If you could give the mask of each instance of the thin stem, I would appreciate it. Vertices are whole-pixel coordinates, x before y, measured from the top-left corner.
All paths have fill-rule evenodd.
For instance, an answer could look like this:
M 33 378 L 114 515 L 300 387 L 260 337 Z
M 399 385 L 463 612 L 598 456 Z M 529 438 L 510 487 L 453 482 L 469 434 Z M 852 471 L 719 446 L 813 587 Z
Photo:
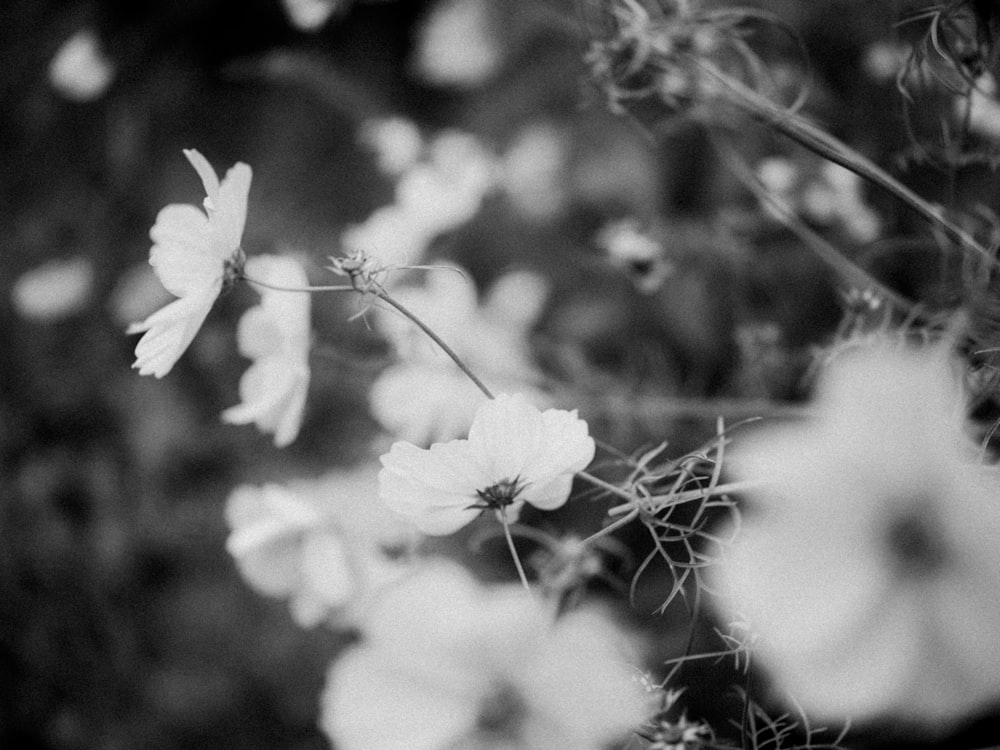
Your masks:
M 686 502 L 694 499 L 705 498 L 716 495 L 741 492 L 754 489 L 759 487 L 764 483 L 754 480 L 742 481 L 712 486 L 704 489 L 648 497 L 643 500 L 644 505 L 648 505 L 649 510 L 653 510 L 653 505 L 659 501 L 667 501 L 671 504 Z M 608 515 L 615 516 L 630 512 L 635 506 L 634 501 L 610 508 Z
M 627 491 L 621 488 L 611 484 L 603 480 L 584 471 L 578 471 L 576 475 L 595 486 L 629 501 L 633 501 L 635 499 L 633 495 Z
M 388 294 L 382 287 L 376 286 L 373 291 L 377 297 L 387 303 L 415 324 L 443 350 L 472 382 L 490 399 L 495 399 L 494 395 L 487 387 L 469 368 L 449 346 L 431 329 L 414 314 Z
M 591 535 L 583 540 L 580 544 L 587 545 L 601 538 L 626 525 L 635 519 L 639 514 L 639 508 L 633 508 L 632 512 L 627 515 L 620 518 Z
M 299 293 L 335 292 L 346 291 L 355 291 L 355 287 L 348 285 L 319 286 L 291 287 L 277 285 L 255 279 L 250 277 L 245 274 L 240 274 L 241 279 L 255 285 L 276 291 Z
M 530 585 L 516 549 L 513 538 L 511 534 L 505 507 L 501 506 L 497 511 L 502 525 L 505 538 L 522 585 L 529 594 L 532 594 Z
M 849 146 L 797 114 L 775 104 L 738 80 L 701 61 L 695 61 L 702 70 L 724 86 L 730 95 L 728 100 L 753 116 L 765 122 L 787 137 L 826 159 L 846 168 L 891 193 L 930 223 L 940 228 L 949 238 L 995 264 L 996 258 L 963 229 L 949 220 L 941 208 L 924 199 L 876 164 Z

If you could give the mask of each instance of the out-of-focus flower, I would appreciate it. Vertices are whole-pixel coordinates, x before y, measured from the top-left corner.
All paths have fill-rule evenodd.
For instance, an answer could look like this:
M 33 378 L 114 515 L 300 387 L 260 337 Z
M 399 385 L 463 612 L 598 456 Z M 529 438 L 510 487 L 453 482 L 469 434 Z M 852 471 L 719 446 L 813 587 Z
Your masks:
M 94 270 L 89 258 L 76 257 L 70 259 L 49 261 L 21 275 L 15 283 L 12 292 L 12 300 L 15 310 L 26 319 L 42 322 L 52 322 L 69 317 L 81 311 L 86 305 L 91 297 L 94 279 Z
M 791 160 L 780 157 L 768 157 L 757 164 L 757 175 L 776 201 L 788 211 L 820 225 L 838 228 L 856 242 L 870 242 L 877 238 L 882 226 L 879 216 L 864 200 L 862 180 L 857 174 L 837 164 L 823 162 L 816 170 L 802 170 Z M 770 205 L 764 203 L 764 208 L 772 215 L 781 218 Z
M 239 323 L 237 335 L 240 352 L 254 362 L 241 378 L 239 388 L 242 403 L 223 412 L 222 420 L 232 424 L 256 424 L 261 431 L 273 434 L 276 447 L 285 447 L 297 437 L 301 425 L 310 377 L 309 357 L 310 345 L 310 294 L 282 291 L 261 286 L 261 304 L 245 312 Z M 246 264 L 246 275 L 253 280 L 281 287 L 302 288 L 308 286 L 308 279 L 302 266 L 290 256 L 264 256 L 252 257 Z
M 864 51 L 862 59 L 862 68 L 869 77 L 878 82 L 889 82 L 894 81 L 906 64 L 912 53 L 912 49 L 904 44 L 886 41 L 879 41 L 868 46 Z
M 420 25 L 413 57 L 411 61 L 414 72 L 421 80 L 434 85 L 458 88 L 475 88 L 485 83 L 495 75 L 503 62 L 504 52 L 501 42 L 500 30 L 492 15 L 494 10 L 488 0 L 438 0 Z
M 569 497 L 574 473 L 585 468 L 593 458 L 595 447 L 586 423 L 572 411 L 549 409 L 543 412 L 532 406 L 523 396 L 502 394 L 479 407 L 467 438 L 436 444 L 427 449 L 399 441 L 380 459 L 384 468 L 379 475 L 379 495 L 389 508 L 410 519 L 425 533 L 439 535 L 454 533 L 487 509 L 506 513 L 508 520 L 516 520 L 525 502 L 546 511 L 561 507 Z
M 500 178 L 502 190 L 511 205 L 527 218 L 539 220 L 549 219 L 561 211 L 568 201 L 567 177 L 569 154 L 569 143 L 564 134 L 552 124 L 543 122 L 531 125 L 522 130 L 503 155 Z
M 304 31 L 312 31 L 317 30 L 323 26 L 334 12 L 343 5 L 345 0 L 282 0 L 283 7 L 291 23 L 297 28 Z
M 362 255 L 373 258 L 385 267 L 420 264 L 428 247 L 437 236 L 453 230 L 472 219 L 479 210 L 485 197 L 496 184 L 497 171 L 494 157 L 473 135 L 448 130 L 435 138 L 428 145 L 426 158 L 409 163 L 406 168 L 396 175 L 395 199 L 392 204 L 377 209 L 363 223 L 346 228 L 341 237 L 344 255 Z
M 607 224 L 597 236 L 597 243 L 605 252 L 612 263 L 625 271 L 639 290 L 645 293 L 653 293 L 661 287 L 664 281 L 673 271 L 673 266 L 665 257 L 663 245 L 649 232 L 642 229 L 638 221 L 634 219 L 624 219 Z
M 138 319 L 146 317 L 161 307 L 173 300 L 173 296 L 163 288 L 154 271 L 147 262 L 143 261 L 130 266 L 120 276 L 110 296 L 108 304 L 110 314 L 116 323 L 125 326 Z
M 963 430 L 963 394 L 957 374 L 941 348 L 911 349 L 889 344 L 869 344 L 842 352 L 828 367 L 819 384 L 815 418 L 802 424 L 773 427 L 735 444 L 728 464 L 737 479 L 761 481 L 734 544 L 711 569 L 711 588 L 721 593 L 720 606 L 729 618 L 746 620 L 758 636 L 755 651 L 780 688 L 818 719 L 833 720 L 903 719 L 938 730 L 1000 696 L 1000 652 L 995 648 L 1000 616 L 1000 475 L 974 461 L 976 448 Z
M 994 140 L 1000 140 L 1000 102 L 997 98 L 997 84 L 992 75 L 986 74 L 977 79 L 975 86 L 970 89 L 967 99 L 963 98 L 957 99 L 955 103 L 956 114 L 960 118 L 967 117 L 969 130 L 973 133 Z
M 429 274 L 423 287 L 398 287 L 392 295 L 437 333 L 476 374 L 498 391 L 520 392 L 538 407 L 549 404 L 548 398 L 534 385 L 541 379 L 533 363 L 527 334 L 541 313 L 548 291 L 544 279 L 528 271 L 510 272 L 496 280 L 480 304 L 474 286 L 457 272 L 439 271 Z M 397 438 L 424 445 L 465 435 L 483 396 L 446 355 L 409 321 L 388 311 L 376 318 L 381 329 L 394 344 L 400 361 L 381 372 L 369 395 L 372 412 L 379 422 Z M 411 396 L 419 391 L 420 400 Z
M 189 204 L 170 204 L 161 210 L 150 233 L 153 242 L 149 262 L 163 286 L 178 298 L 144 320 L 129 327 L 128 334 L 146 332 L 137 344 L 135 367 L 143 375 L 151 374 L 159 378 L 167 374 L 192 341 L 218 296 L 227 277 L 241 264 L 243 256 L 240 244 L 246 217 L 248 196 L 252 173 L 248 165 L 240 162 L 230 168 L 221 183 L 208 161 L 196 150 L 188 149 L 183 152 L 202 180 L 207 196 L 204 202 L 206 214 Z
M 81 29 L 63 43 L 50 63 L 48 73 L 50 83 L 55 90 L 67 98 L 81 102 L 93 101 L 101 96 L 114 78 L 115 70 L 113 63 L 108 59 L 96 34 L 92 29 Z
M 508 747 L 535 750 L 559 748 L 597 750 L 637 727 L 644 717 L 647 702 L 628 665 L 637 658 L 636 644 L 604 615 L 592 610 L 576 610 L 554 622 L 552 612 L 543 602 L 513 585 L 485 588 L 454 563 L 434 563 L 393 587 L 369 613 L 362 643 L 349 650 L 332 665 L 322 699 L 320 725 L 337 747 L 346 750 L 441 750 L 445 748 Z
M 374 152 L 380 170 L 388 175 L 398 176 L 417 163 L 423 151 L 424 143 L 419 129 L 413 121 L 402 117 L 388 117 L 369 121 L 363 124 L 360 135 L 360 141 Z
M 410 568 L 397 554 L 414 541 L 413 531 L 380 503 L 377 497 L 374 466 L 351 471 L 333 472 L 315 481 L 300 481 L 287 487 L 271 483 L 260 487 L 245 485 L 234 490 L 226 503 L 226 517 L 231 530 L 226 546 L 247 582 L 264 595 L 288 599 L 293 617 L 301 627 L 312 627 L 331 618 L 344 623 L 361 614 L 374 593 Z

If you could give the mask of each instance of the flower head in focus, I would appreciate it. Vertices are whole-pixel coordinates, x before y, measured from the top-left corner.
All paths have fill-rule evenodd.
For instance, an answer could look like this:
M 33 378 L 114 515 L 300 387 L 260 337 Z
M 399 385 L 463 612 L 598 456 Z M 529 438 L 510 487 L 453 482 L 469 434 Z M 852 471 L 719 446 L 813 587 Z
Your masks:
M 648 699 L 632 678 L 628 663 L 636 658 L 635 645 L 608 619 L 597 611 L 575 611 L 554 622 L 549 606 L 515 586 L 483 587 L 455 563 L 434 563 L 391 588 L 365 619 L 363 642 L 345 653 L 331 668 L 321 706 L 320 727 L 343 750 L 440 750 L 444 748 L 500 746 L 542 750 L 557 748 L 596 750 L 623 736 L 643 720 Z
M 268 484 L 260 487 L 245 485 L 233 490 L 226 504 L 226 518 L 231 530 L 226 546 L 246 581 L 263 595 L 288 599 L 293 617 L 301 627 L 312 627 L 331 618 L 346 621 L 361 613 L 374 593 L 403 574 L 410 566 L 396 557 L 398 552 L 415 541 L 412 529 L 378 502 L 374 470 L 364 466 L 358 470 L 333 472 L 316 480 L 296 482 L 287 486 Z
M 572 411 L 552 409 L 541 412 L 520 395 L 508 396 L 503 394 L 479 407 L 466 439 L 434 444 L 426 450 L 409 443 L 397 442 L 381 459 L 383 468 L 379 475 L 379 495 L 389 508 L 412 520 L 424 533 L 438 535 L 454 533 L 487 509 L 505 513 L 509 520 L 515 520 L 526 502 L 546 511 L 558 508 L 567 501 L 575 472 L 583 469 L 594 459 L 595 443 L 588 433 L 587 424 Z
M 248 310 L 240 320 L 237 333 L 239 349 L 243 355 L 254 361 L 241 378 L 239 388 L 242 403 L 223 412 L 222 420 L 232 424 L 256 423 L 260 431 L 273 433 L 276 447 L 284 447 L 295 439 L 301 425 L 310 376 L 309 357 L 310 343 L 310 294 L 284 291 L 261 287 L 261 304 Z M 298 262 L 288 256 L 265 256 L 252 257 L 245 266 L 248 277 L 274 286 L 300 288 L 308 285 L 306 273 Z
M 161 210 L 150 233 L 153 242 L 149 262 L 163 286 L 178 298 L 142 321 L 131 325 L 127 333 L 144 333 L 137 346 L 134 367 L 143 375 L 151 374 L 159 378 L 167 374 L 192 341 L 227 280 L 242 263 L 243 255 L 240 245 L 247 212 L 247 201 L 252 174 L 249 165 L 240 162 L 230 168 L 221 183 L 207 160 L 197 150 L 189 149 L 183 152 L 202 180 L 207 196 L 204 202 L 205 213 L 190 204 L 170 204 Z
M 995 469 L 975 463 L 976 448 L 963 430 L 964 397 L 956 371 L 942 348 L 905 348 L 897 344 L 871 344 L 848 350 L 832 360 L 819 383 L 815 418 L 806 423 L 768 428 L 734 445 L 729 464 L 737 479 L 762 481 L 761 489 L 750 492 L 751 503 L 734 544 L 709 571 L 711 588 L 720 592 L 720 608 L 731 619 L 744 618 L 755 632 L 755 652 L 778 686 L 822 721 L 900 719 L 940 728 L 1000 696 L 1000 652 L 995 647 L 1000 621 L 1000 478 Z

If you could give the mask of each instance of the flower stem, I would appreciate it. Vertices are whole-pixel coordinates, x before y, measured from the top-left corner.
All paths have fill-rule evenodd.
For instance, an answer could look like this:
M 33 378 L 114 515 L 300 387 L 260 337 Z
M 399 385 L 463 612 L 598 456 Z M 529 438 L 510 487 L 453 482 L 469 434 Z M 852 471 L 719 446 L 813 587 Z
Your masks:
M 655 510 L 654 505 L 661 500 L 671 504 L 675 504 L 710 496 L 741 492 L 753 489 L 761 486 L 762 482 L 753 480 L 715 485 L 702 489 L 676 493 L 672 493 L 644 498 L 643 502 L 649 510 Z M 623 504 L 609 509 L 608 515 L 613 516 L 621 515 L 635 509 L 634 499 L 633 502 Z
M 345 291 L 355 291 L 355 287 L 348 285 L 318 286 L 292 287 L 277 285 L 261 281 L 242 274 L 240 278 L 254 285 L 276 291 L 300 293 L 334 292 Z
M 494 395 L 460 358 L 438 335 L 414 314 L 388 294 L 381 286 L 375 286 L 373 292 L 378 298 L 384 301 L 410 320 L 416 325 L 442 349 L 455 363 L 462 371 L 484 394 L 488 399 L 493 399 Z
M 529 594 L 531 594 L 531 589 L 525 572 L 516 549 L 510 530 L 505 507 L 499 507 L 497 511 L 502 525 L 505 538 L 522 585 Z
M 586 538 L 580 544 L 587 545 L 597 540 L 630 523 L 639 515 L 639 509 L 633 506 L 631 512 L 608 525 Z
M 578 471 L 576 475 L 593 485 L 610 493 L 618 496 L 626 500 L 631 502 L 635 500 L 634 496 L 626 490 L 603 480 L 584 471 Z

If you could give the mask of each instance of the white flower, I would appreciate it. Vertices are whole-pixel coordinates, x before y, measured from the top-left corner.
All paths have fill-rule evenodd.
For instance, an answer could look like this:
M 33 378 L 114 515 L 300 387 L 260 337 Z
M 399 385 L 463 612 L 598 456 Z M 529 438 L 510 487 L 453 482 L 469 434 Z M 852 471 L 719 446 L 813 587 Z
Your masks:
M 63 43 L 50 63 L 48 73 L 50 83 L 54 89 L 67 98 L 81 102 L 91 101 L 100 97 L 114 78 L 115 70 L 113 63 L 108 59 L 96 34 L 92 29 L 81 29 Z
M 437 0 L 419 27 L 415 51 L 412 62 L 416 74 L 423 80 L 431 84 L 461 88 L 473 88 L 483 84 L 495 75 L 503 61 L 504 53 L 501 44 L 500 30 L 492 15 L 492 4 L 484 0 Z
M 957 376 L 941 350 L 870 344 L 844 353 L 832 362 L 819 385 L 815 418 L 807 423 L 774 427 L 735 444 L 729 465 L 738 479 L 764 481 L 764 488 L 750 493 L 751 503 L 736 541 L 712 572 L 711 588 L 721 591 L 721 608 L 731 620 L 745 616 L 759 637 L 756 652 L 778 686 L 813 715 L 824 720 L 901 719 L 939 727 L 1000 697 L 1000 651 L 995 647 L 1000 621 L 1000 482 L 996 471 L 974 463 L 975 447 L 963 430 L 963 396 Z
M 150 233 L 153 242 L 149 262 L 163 286 L 178 299 L 170 303 L 141 322 L 129 326 L 128 333 L 146 332 L 137 345 L 135 367 L 143 375 L 151 374 L 159 378 L 167 374 L 194 338 L 219 294 L 227 274 L 242 256 L 240 244 L 246 217 L 248 195 L 252 173 L 248 165 L 239 162 L 230 169 L 221 183 L 208 161 L 197 150 L 189 149 L 183 152 L 202 180 L 207 196 L 204 202 L 207 216 L 192 205 L 171 204 L 161 210 Z
M 242 403 L 223 412 L 222 420 L 232 424 L 256 424 L 261 431 L 273 434 L 276 447 L 285 447 L 297 437 L 301 425 L 310 377 L 309 357 L 310 345 L 310 297 L 308 293 L 289 292 L 260 287 L 261 304 L 248 310 L 240 320 L 237 333 L 240 352 L 254 361 L 241 378 L 239 389 Z M 287 256 L 255 256 L 246 263 L 246 273 L 249 278 L 277 286 L 300 288 L 309 285 L 306 273 L 297 261 Z
M 424 147 L 423 139 L 419 129 L 413 121 L 403 117 L 390 117 L 367 121 L 361 128 L 360 140 L 374 152 L 379 169 L 386 174 L 398 176 L 418 162 Z
M 296 622 L 306 628 L 334 618 L 343 623 L 363 611 L 373 593 L 401 575 L 409 566 L 392 555 L 413 542 L 413 534 L 377 500 L 374 470 L 365 467 L 350 472 L 333 472 L 318 480 L 298 482 L 288 487 L 272 484 L 257 487 L 246 485 L 234 489 L 226 504 L 226 518 L 232 531 L 225 544 L 245 579 L 257 590 L 268 596 L 287 599 Z
M 320 726 L 342 750 L 439 750 L 504 745 L 530 750 L 597 750 L 641 724 L 648 700 L 628 669 L 636 648 L 616 626 L 597 611 L 575 611 L 555 621 L 544 603 L 515 586 L 483 587 L 456 564 L 436 563 L 394 586 L 365 619 L 364 642 L 346 652 L 332 665 L 321 705 Z
M 17 279 L 11 293 L 14 307 L 21 316 L 30 320 L 50 322 L 64 319 L 83 310 L 91 298 L 94 282 L 94 269 L 90 260 L 82 256 L 69 259 L 49 261 L 25 273 Z
M 333 13 L 343 4 L 343 0 L 282 0 L 283 7 L 291 23 L 297 28 L 304 31 L 314 31 L 322 27 Z
M 479 407 L 466 439 L 434 444 L 427 450 L 405 442 L 394 443 L 389 452 L 381 457 L 383 468 L 379 475 L 379 494 L 389 508 L 410 519 L 425 533 L 439 535 L 452 533 L 473 520 L 485 509 L 505 512 L 509 520 L 515 520 L 525 502 L 545 511 L 558 508 L 567 501 L 575 472 L 584 469 L 594 457 L 595 443 L 588 433 L 587 424 L 572 411 L 552 409 L 541 412 L 520 395 L 509 396 L 503 394 Z

